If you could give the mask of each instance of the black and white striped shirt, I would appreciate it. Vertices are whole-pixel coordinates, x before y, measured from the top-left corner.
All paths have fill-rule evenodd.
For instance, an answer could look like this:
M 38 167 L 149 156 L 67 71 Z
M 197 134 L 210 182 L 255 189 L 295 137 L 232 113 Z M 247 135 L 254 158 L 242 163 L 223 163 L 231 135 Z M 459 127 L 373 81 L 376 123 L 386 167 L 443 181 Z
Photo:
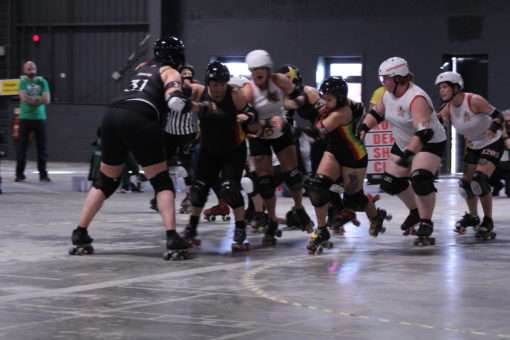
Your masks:
M 168 112 L 167 117 L 167 121 L 164 129 L 167 133 L 175 135 L 184 135 L 196 133 L 197 129 L 197 122 L 196 115 L 190 112 L 186 113 L 176 113 Z

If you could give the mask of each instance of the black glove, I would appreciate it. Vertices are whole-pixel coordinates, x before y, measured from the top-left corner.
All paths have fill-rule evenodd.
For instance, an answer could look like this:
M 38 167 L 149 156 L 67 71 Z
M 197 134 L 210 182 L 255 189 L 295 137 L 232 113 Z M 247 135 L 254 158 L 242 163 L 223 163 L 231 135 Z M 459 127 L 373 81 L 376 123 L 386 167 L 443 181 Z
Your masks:
M 317 140 L 321 140 L 325 139 L 327 132 L 326 133 L 325 129 L 316 127 L 315 125 L 312 125 L 299 130 L 301 130 L 301 131 L 313 139 L 317 141 Z
M 192 140 L 185 144 L 182 148 L 182 152 L 186 154 L 190 154 L 194 151 L 196 146 L 199 142 L 199 140 L 194 138 Z
M 404 167 L 406 168 L 410 166 L 413 156 L 414 158 L 415 153 L 411 151 L 406 149 L 403 154 L 401 158 L 398 160 L 396 164 L 402 167 Z
M 360 134 L 361 136 L 361 132 L 365 131 L 365 135 L 369 130 L 370 132 L 370 128 L 364 123 L 361 123 L 356 129 L 355 134 L 357 138 L 361 139 Z

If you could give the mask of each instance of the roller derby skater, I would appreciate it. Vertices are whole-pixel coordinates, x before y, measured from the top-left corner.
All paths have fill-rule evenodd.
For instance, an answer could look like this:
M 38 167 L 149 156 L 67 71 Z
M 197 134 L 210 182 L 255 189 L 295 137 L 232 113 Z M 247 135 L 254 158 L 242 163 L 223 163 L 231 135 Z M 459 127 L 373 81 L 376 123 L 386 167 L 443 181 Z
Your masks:
M 308 233 L 312 233 L 313 231 L 314 223 L 306 212 L 303 207 L 299 208 L 294 207 L 289 211 L 287 212 L 286 217 L 286 223 L 289 228 L 297 228 Z
M 462 92 L 464 83 L 461 75 L 455 72 L 443 72 L 437 76 L 435 83 L 438 88 L 439 94 L 444 104 L 440 114 L 444 121 L 451 123 L 459 134 L 463 135 L 466 141 L 466 146 L 463 161 L 464 172 L 462 178 L 459 182 L 459 192 L 466 201 L 468 212 L 456 223 L 454 232 L 465 235 L 467 227 L 475 227 L 475 237 L 485 239 L 495 238 L 496 234 L 492 231 L 493 227 L 492 216 L 492 189 L 490 183 L 490 179 L 499 163 L 505 148 L 503 133 L 504 116 L 484 98 L 478 94 Z M 480 201 L 485 216 L 481 224 L 477 211 L 478 201 Z
M 82 228 L 87 228 L 104 203 L 118 188 L 120 184 L 119 178 L 130 150 L 134 158 L 142 167 L 145 175 L 153 187 L 157 199 L 159 212 L 162 218 L 164 228 L 167 232 L 167 249 L 173 251 L 185 248 L 184 240 L 180 244 L 168 241 L 168 236 L 176 235 L 175 210 L 175 190 L 168 171 L 168 167 L 163 151 L 164 147 L 161 137 L 161 124 L 158 113 L 166 110 L 179 115 L 188 106 L 192 112 L 209 112 L 213 106 L 208 102 L 201 103 L 193 102 L 183 98 L 180 75 L 178 70 L 184 62 L 184 44 L 174 36 L 166 36 L 157 40 L 154 45 L 154 59 L 141 63 L 136 69 L 128 87 L 107 106 L 103 119 L 101 129 L 102 157 L 99 174 L 88 193 L 82 209 L 78 224 Z M 91 241 L 81 229 L 73 233 L 73 243 L 84 245 Z
M 235 223 L 235 226 L 233 240 L 234 242 L 231 247 L 232 251 L 232 252 L 247 251 L 248 251 L 250 247 L 250 243 L 249 242 L 245 242 L 246 238 L 246 224 L 244 221 L 240 221 Z
M 467 228 L 472 226 L 475 230 L 480 224 L 480 219 L 478 216 L 474 216 L 466 212 L 463 216 L 461 220 L 456 221 L 454 232 L 456 232 L 461 235 L 463 235 L 467 233 Z
M 189 254 L 188 249 L 190 246 L 184 239 L 180 237 L 178 233 L 174 230 L 167 230 L 166 235 L 167 240 L 166 243 L 167 250 L 163 256 L 164 260 L 169 260 L 171 259 L 175 261 L 191 259 L 191 255 Z
M 331 204 L 328 210 L 328 215 L 327 226 L 334 232 L 332 233 L 343 235 L 345 231 L 344 225 L 351 222 L 356 226 L 360 226 L 360 222 L 357 218 L 357 216 L 355 212 L 351 210 L 347 209 L 339 209 Z
M 307 250 L 308 254 L 322 254 L 324 249 L 330 249 L 333 247 L 333 243 L 329 241 L 330 237 L 330 234 L 326 226 L 322 227 L 318 227 L 314 232 L 309 239 L 307 243 Z
M 216 221 L 217 217 L 220 216 L 223 221 L 230 221 L 230 209 L 227 203 L 223 200 L 219 200 L 217 205 L 214 206 L 208 209 L 204 210 L 204 218 L 208 221 L 212 222 Z
M 78 255 L 93 254 L 94 250 L 93 246 L 91 244 L 94 240 L 90 237 L 86 228 L 77 227 L 77 228 L 73 230 L 72 235 L 72 241 L 73 247 L 69 251 L 69 255 Z
M 186 195 L 184 199 L 182 200 L 180 209 L 180 213 L 183 214 L 189 214 L 191 210 L 191 206 L 190 193 L 186 193 Z
M 276 245 L 277 241 L 276 237 L 280 238 L 282 235 L 282 231 L 278 229 L 278 223 L 279 222 L 270 220 L 266 230 L 262 241 L 262 245 L 265 246 L 272 246 Z
M 409 214 L 404 221 L 401 226 L 401 230 L 403 231 L 403 235 L 405 236 L 412 235 L 416 235 L 416 231 L 415 226 L 420 222 L 420 218 L 419 213 L 417 208 L 410 210 Z
M 475 238 L 485 240 L 495 239 L 496 237 L 496 233 L 492 231 L 494 228 L 493 219 L 489 217 L 484 217 L 481 224 L 477 227 L 475 229 Z
M 357 135 L 364 138 L 369 131 L 385 120 L 391 123 L 395 140 L 385 165 L 385 169 L 380 186 L 380 190 L 400 199 L 410 211 L 409 215 L 401 226 L 404 235 L 413 234 L 414 226 L 418 223 L 417 216 L 421 221 L 416 234 L 423 240 L 430 235 L 425 232 L 429 224 L 432 231 L 432 218 L 436 199 L 435 194 L 437 190 L 434 185 L 435 173 L 439 169 L 442 155 L 446 144 L 446 133 L 435 112 L 433 103 L 427 93 L 414 83 L 414 75 L 410 72 L 408 64 L 402 57 L 391 57 L 380 64 L 379 75 L 385 90 L 381 99 L 377 103 L 374 109 L 370 110 L 357 130 Z M 428 221 L 426 225 L 423 221 Z
M 416 235 L 417 237 L 414 242 L 414 245 L 419 245 L 423 246 L 434 245 L 435 243 L 435 238 L 431 237 L 433 230 L 433 222 L 429 220 L 421 220 L 421 221 L 417 230 L 416 231 Z

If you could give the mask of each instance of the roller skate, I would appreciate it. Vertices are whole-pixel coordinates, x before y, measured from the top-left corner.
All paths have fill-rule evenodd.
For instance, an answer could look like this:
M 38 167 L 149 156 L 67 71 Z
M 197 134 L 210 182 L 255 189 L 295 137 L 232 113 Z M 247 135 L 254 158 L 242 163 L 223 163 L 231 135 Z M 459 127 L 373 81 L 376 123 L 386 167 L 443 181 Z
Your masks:
M 307 242 L 307 250 L 308 254 L 316 254 L 314 253 L 320 254 L 323 252 L 324 248 L 329 249 L 333 248 L 333 243 L 329 241 L 330 237 L 330 234 L 327 227 L 318 227 L 311 236 Z
M 327 225 L 334 233 L 339 234 L 344 234 L 345 230 L 344 225 L 351 222 L 356 226 L 360 226 L 360 221 L 358 220 L 355 212 L 351 210 L 347 209 L 339 209 L 332 205 L 328 209 L 328 218 Z
M 163 255 L 163 259 L 167 261 L 171 259 L 175 261 L 182 260 L 190 259 L 191 257 L 188 251 L 189 245 L 175 230 L 167 230 L 167 239 L 166 243 L 167 251 Z
M 180 214 L 189 214 L 191 211 L 191 207 L 190 194 L 188 193 L 186 193 L 186 195 L 184 199 L 182 200 L 180 210 L 179 209 Z
M 236 226 L 234 232 L 233 241 L 236 242 L 231 245 L 232 252 L 247 251 L 249 250 L 250 245 L 251 244 L 247 242 L 243 242 L 246 240 L 246 224 L 243 222 L 236 222 Z
M 156 197 L 153 197 L 150 201 L 150 209 L 155 210 L 153 211 L 159 212 L 157 204 L 157 200 Z
M 417 208 L 413 209 L 411 209 L 409 214 L 404 221 L 401 226 L 402 234 L 405 236 L 412 235 L 416 235 L 416 231 L 415 227 L 420 221 L 419 212 Z
M 308 233 L 312 233 L 313 231 L 314 223 L 306 212 L 304 208 L 297 208 L 293 207 L 290 211 L 287 212 L 286 217 L 286 224 L 289 229 L 297 228 Z
M 387 214 L 386 210 L 378 208 L 377 209 L 377 216 L 376 216 L 372 218 L 369 217 L 370 224 L 369 233 L 372 236 L 377 237 L 379 233 L 383 233 L 387 230 L 386 229 L 383 225 L 384 220 L 388 221 L 392 219 L 392 215 Z
M 91 244 L 94 240 L 90 237 L 86 228 L 77 227 L 77 228 L 73 230 L 72 235 L 72 241 L 73 247 L 69 249 L 69 255 L 80 255 L 93 254 L 94 250 L 93 246 Z
M 471 215 L 467 212 L 463 215 L 462 219 L 456 222 L 454 232 L 456 232 L 462 235 L 466 234 L 467 230 L 467 227 L 472 227 L 476 229 L 480 224 L 480 218 L 477 216 Z
M 222 220 L 225 221 L 229 221 L 230 219 L 230 209 L 226 202 L 222 200 L 220 200 L 218 205 L 212 207 L 204 211 L 204 218 L 208 221 L 215 221 L 217 216 L 221 216 Z
M 276 221 L 272 221 L 270 220 L 266 231 L 262 241 L 263 246 L 272 246 L 276 245 L 277 241 L 276 237 L 281 237 L 282 235 L 282 231 L 278 229 L 278 222 Z
M 497 233 L 493 232 L 494 227 L 493 220 L 491 217 L 484 217 L 481 224 L 475 228 L 475 238 L 485 240 L 495 239 L 496 238 L 496 234 Z
M 268 219 L 269 221 L 268 215 L 262 212 L 255 212 L 251 221 L 250 225 L 252 226 L 252 230 L 253 232 L 260 233 L 265 232 L 268 224 Z
M 417 238 L 414 242 L 414 245 L 423 245 L 421 246 L 434 245 L 435 243 L 435 238 L 429 236 L 432 234 L 433 230 L 433 222 L 431 221 L 427 221 L 421 220 L 421 221 L 417 230 L 416 229 L 416 234 Z
M 192 226 L 190 223 L 185 229 L 183 238 L 187 244 L 191 247 L 196 247 L 201 245 L 201 239 L 197 239 L 197 226 Z

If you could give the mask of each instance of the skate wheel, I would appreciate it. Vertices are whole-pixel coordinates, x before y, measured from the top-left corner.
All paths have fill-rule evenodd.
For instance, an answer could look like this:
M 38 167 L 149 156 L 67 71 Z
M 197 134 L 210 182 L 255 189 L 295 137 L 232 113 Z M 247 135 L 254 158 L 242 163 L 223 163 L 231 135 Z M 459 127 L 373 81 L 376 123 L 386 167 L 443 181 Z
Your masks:
M 77 250 L 75 249 L 77 248 L 71 247 L 68 252 L 70 256 L 71 255 L 75 255 Z
M 359 220 L 355 219 L 352 221 L 353 225 L 356 225 L 354 226 L 358 227 L 362 224 L 361 223 Z
M 493 239 L 497 238 L 496 237 L 496 233 L 495 232 L 491 232 L 490 234 L 490 238 Z
M 213 215 L 214 216 L 210 216 L 210 221 L 214 222 L 216 219 L 217 218 Z
M 385 217 L 385 220 L 390 221 L 392 220 L 392 215 L 391 214 L 387 214 Z
M 275 234 L 275 236 L 280 237 L 282 237 L 282 231 L 281 230 L 277 230 Z
M 166 261 L 168 261 L 171 257 L 170 253 L 167 252 L 163 254 L 163 259 Z
M 85 253 L 89 255 L 93 254 L 94 252 L 94 248 L 92 246 L 88 246 L 84 248 Z
M 319 246 L 316 251 L 318 255 L 322 254 L 323 253 L 323 249 L 322 246 Z
M 431 245 L 435 245 L 435 238 L 431 237 L 433 238 L 429 238 L 429 244 Z
M 414 245 L 416 246 L 420 244 L 420 239 L 416 239 L 415 241 L 414 239 Z
M 230 221 L 231 219 L 232 218 L 228 215 L 226 216 L 224 216 L 223 219 L 225 221 Z
M 185 213 L 183 208 L 182 208 L 179 210 L 180 214 L 184 214 Z
M 380 232 L 383 233 L 385 233 L 386 229 L 384 226 L 383 228 L 381 228 Z
M 311 255 L 315 254 L 315 250 L 311 249 L 307 249 L 307 253 L 310 255 Z

